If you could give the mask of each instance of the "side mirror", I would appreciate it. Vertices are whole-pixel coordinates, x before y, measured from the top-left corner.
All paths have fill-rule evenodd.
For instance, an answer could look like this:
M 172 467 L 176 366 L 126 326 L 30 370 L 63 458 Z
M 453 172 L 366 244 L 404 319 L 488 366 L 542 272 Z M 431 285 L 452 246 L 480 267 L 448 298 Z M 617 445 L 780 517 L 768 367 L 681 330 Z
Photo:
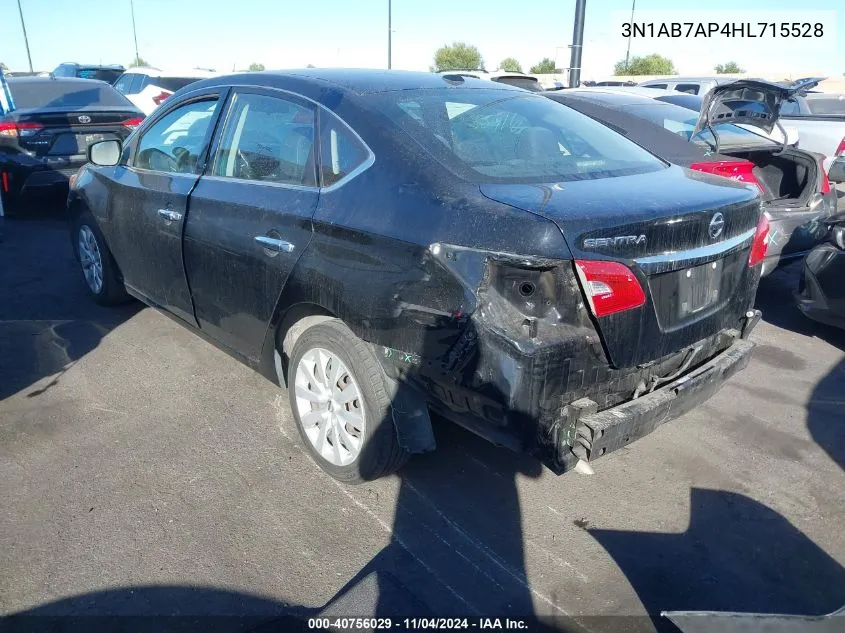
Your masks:
M 845 157 L 840 157 L 833 161 L 829 169 L 828 179 L 833 182 L 840 183 L 845 182 Z
M 113 166 L 117 164 L 120 158 L 122 149 L 120 141 L 116 140 L 104 140 L 90 145 L 88 149 L 88 161 L 99 166 Z

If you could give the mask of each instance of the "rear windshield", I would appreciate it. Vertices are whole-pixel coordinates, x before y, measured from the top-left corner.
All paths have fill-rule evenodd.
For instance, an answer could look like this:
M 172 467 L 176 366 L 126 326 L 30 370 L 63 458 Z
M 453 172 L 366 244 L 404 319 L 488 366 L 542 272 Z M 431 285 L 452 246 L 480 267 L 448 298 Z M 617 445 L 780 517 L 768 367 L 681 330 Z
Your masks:
M 16 109 L 34 109 L 51 107 L 74 108 L 89 106 L 132 106 L 131 102 L 121 95 L 111 86 L 105 83 L 45 79 L 41 81 L 8 81 Z
M 665 168 L 664 163 L 614 131 L 571 109 L 544 97 L 497 90 L 448 89 L 431 91 L 397 91 L 371 96 L 378 108 L 437 159 L 461 177 L 474 181 L 526 183 L 553 182 L 603 178 L 650 172 Z
M 176 77 L 165 77 L 150 77 L 149 82 L 148 83 L 166 90 L 173 92 L 175 92 L 186 86 L 199 80 L 198 78 Z
M 698 119 L 698 113 L 682 107 L 656 101 L 648 104 L 628 104 L 624 109 L 629 114 L 655 123 L 685 139 L 710 149 L 715 149 L 716 142 L 712 132 L 706 128 L 692 138 Z M 744 128 L 731 124 L 717 124 L 714 128 L 719 137 L 719 147 L 743 147 L 753 145 L 774 145 L 774 141 Z
M 76 71 L 76 76 L 80 78 L 93 79 L 104 81 L 111 84 L 122 74 L 123 70 L 103 69 L 87 69 L 83 68 Z

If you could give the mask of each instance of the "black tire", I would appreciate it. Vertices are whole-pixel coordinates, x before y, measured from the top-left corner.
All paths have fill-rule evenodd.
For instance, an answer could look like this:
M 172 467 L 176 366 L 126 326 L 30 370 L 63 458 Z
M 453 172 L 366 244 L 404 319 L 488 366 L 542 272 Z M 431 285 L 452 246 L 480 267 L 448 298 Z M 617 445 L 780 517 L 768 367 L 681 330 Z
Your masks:
M 391 400 L 387 393 L 378 361 L 369 346 L 355 336 L 349 328 L 339 320 L 331 319 L 313 326 L 303 332 L 294 344 L 288 366 L 288 388 L 291 410 L 304 445 L 318 465 L 335 479 L 347 484 L 358 484 L 388 475 L 399 469 L 408 459 L 409 453 L 399 446 L 392 416 Z M 356 458 L 349 464 L 335 465 L 319 454 L 307 435 L 299 414 L 296 398 L 296 372 L 302 357 L 313 348 L 321 348 L 336 356 L 343 362 L 363 397 L 363 406 L 365 421 L 362 446 Z
M 107 245 L 104 237 L 92 215 L 88 211 L 84 211 L 77 216 L 74 223 L 73 244 L 74 252 L 79 263 L 84 285 L 89 293 L 96 302 L 101 305 L 115 305 L 126 301 L 130 298 L 126 291 L 116 263 Z M 86 278 L 82 263 L 80 248 L 80 234 L 86 229 L 90 230 L 99 252 L 102 269 L 102 283 L 97 291 Z

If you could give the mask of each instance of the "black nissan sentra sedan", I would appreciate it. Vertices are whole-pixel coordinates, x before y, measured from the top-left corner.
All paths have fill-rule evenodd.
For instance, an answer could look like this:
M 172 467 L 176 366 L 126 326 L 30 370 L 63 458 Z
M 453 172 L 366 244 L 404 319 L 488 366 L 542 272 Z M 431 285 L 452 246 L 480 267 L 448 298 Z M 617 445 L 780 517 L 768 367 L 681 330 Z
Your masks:
M 195 83 L 176 93 L 123 143 L 113 140 L 95 144 L 68 198 L 73 243 L 90 293 L 101 303 L 115 303 L 131 295 L 170 314 L 288 390 L 293 417 L 312 456 L 333 477 L 353 484 L 395 471 L 410 454 L 435 448 L 430 414 L 441 415 L 497 443 L 535 455 L 559 474 L 628 444 L 706 399 L 747 362 L 753 347 L 747 336 L 760 318 L 752 307 L 766 248 L 767 226 L 755 188 L 667 164 L 603 125 L 545 97 L 487 81 L 425 73 L 310 69 L 225 76 Z

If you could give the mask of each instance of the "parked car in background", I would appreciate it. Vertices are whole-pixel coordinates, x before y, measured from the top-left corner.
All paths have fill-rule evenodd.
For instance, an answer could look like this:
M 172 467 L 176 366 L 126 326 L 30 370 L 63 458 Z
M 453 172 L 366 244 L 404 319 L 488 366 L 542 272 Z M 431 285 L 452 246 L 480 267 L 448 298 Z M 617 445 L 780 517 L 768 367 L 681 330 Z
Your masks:
M 815 93 L 806 95 L 805 102 L 808 108 L 809 114 L 818 115 L 845 115 L 845 94 L 836 94 Z
M 180 89 L 196 81 L 215 76 L 215 71 L 197 69 L 177 71 L 167 71 L 150 67 L 134 67 L 125 71 L 114 83 L 115 89 L 126 97 L 146 114 L 149 115 L 171 95 Z
M 701 76 L 699 77 L 672 77 L 650 80 L 641 82 L 637 85 L 648 88 L 665 89 L 697 95 L 704 95 L 716 86 L 735 81 L 731 78 L 715 76 Z
M 544 89 L 537 78 L 523 73 L 499 70 L 491 72 L 475 69 L 477 70 L 458 70 L 440 71 L 439 74 L 444 75 L 456 75 L 458 76 L 492 81 L 525 89 L 534 92 L 538 92 Z
M 87 160 L 87 149 L 93 143 L 108 139 L 124 140 L 139 124 L 145 115 L 104 81 L 74 78 L 11 77 L 7 80 L 14 107 L 12 111 L 0 117 L 0 193 L 5 214 L 20 210 L 21 197 L 31 194 L 67 189 L 69 179 Z
M 781 263 L 804 255 L 823 237 L 818 219 L 832 215 L 836 209 L 836 194 L 832 191 L 822 164 L 822 156 L 782 145 L 731 123 L 715 124 L 714 129 L 719 142 L 709 129 L 700 129 L 701 114 L 684 108 L 620 90 L 608 89 L 574 89 L 547 93 L 548 97 L 604 123 L 669 162 L 703 172 L 720 175 L 753 185 L 762 197 L 762 204 L 770 224 L 767 255 L 763 267 L 763 275 L 768 274 Z
M 53 70 L 52 75 L 56 77 L 72 77 L 101 80 L 111 84 L 126 70 L 120 65 L 90 65 L 67 62 L 59 65 Z
M 827 232 L 825 241 L 814 248 L 807 256 L 804 262 L 803 273 L 796 296 L 797 306 L 809 318 L 834 326 L 845 328 L 845 274 L 845 210 L 825 221 Z M 830 176 L 837 182 L 845 182 L 845 157 L 840 157 L 831 166 Z
M 412 453 L 434 449 L 430 409 L 498 443 L 534 454 L 557 473 L 621 448 L 706 399 L 747 362 L 754 344 L 746 339 L 761 315 L 753 307 L 768 229 L 755 191 L 740 183 L 671 166 L 609 128 L 537 94 L 496 82 L 427 73 L 313 69 L 233 75 L 196 83 L 164 103 L 124 145 L 115 140 L 96 143 L 68 198 L 73 241 L 90 295 L 102 304 L 120 301 L 127 293 L 166 311 L 288 389 L 293 416 L 305 445 L 321 468 L 342 481 L 359 482 L 392 472 Z

